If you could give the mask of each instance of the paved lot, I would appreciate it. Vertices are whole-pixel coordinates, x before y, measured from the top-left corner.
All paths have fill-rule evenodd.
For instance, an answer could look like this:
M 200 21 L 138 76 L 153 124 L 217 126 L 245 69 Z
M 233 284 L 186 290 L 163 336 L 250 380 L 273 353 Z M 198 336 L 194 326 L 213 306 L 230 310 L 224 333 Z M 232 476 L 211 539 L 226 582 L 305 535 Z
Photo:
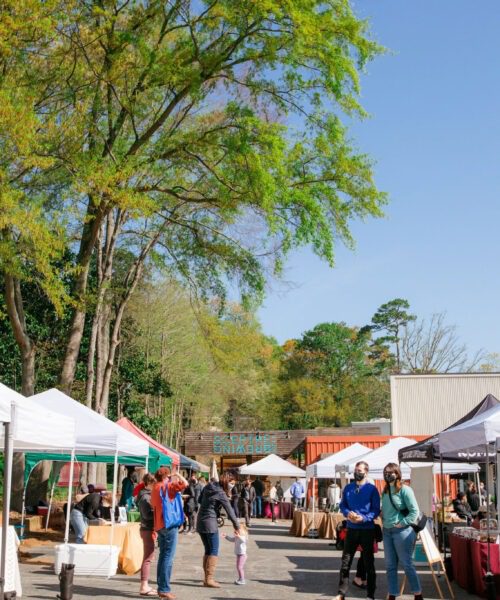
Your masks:
M 336 589 L 340 559 L 340 553 L 329 546 L 327 540 L 310 540 L 303 538 L 293 538 L 288 535 L 288 525 L 285 521 L 274 526 L 268 522 L 257 520 L 252 527 L 246 572 L 248 582 L 246 586 L 237 586 L 233 583 L 235 578 L 233 545 L 221 539 L 222 555 L 219 561 L 218 578 L 223 587 L 218 590 L 201 587 L 202 571 L 202 545 L 197 536 L 181 535 L 174 568 L 173 589 L 179 600 L 220 600 L 228 598 L 235 600 L 279 600 L 300 594 L 299 598 L 307 600 L 331 598 Z M 83 577 L 76 577 L 74 600 L 93 598 L 97 600 L 139 597 L 138 576 L 128 577 L 120 575 L 109 580 Z M 49 566 L 22 564 L 21 568 L 23 585 L 23 598 L 42 600 L 55 599 L 59 589 L 57 578 Z M 382 553 L 379 553 L 376 563 L 378 578 L 377 598 L 381 599 L 387 597 Z M 421 571 L 425 600 L 439 599 L 427 569 Z M 475 598 L 459 588 L 455 587 L 456 599 Z M 365 594 L 362 590 L 353 589 L 349 598 L 362 598 Z M 41 549 L 39 559 L 46 559 L 47 549 Z M 444 598 L 450 598 L 445 589 Z M 152 573 L 157 573 L 155 564 Z

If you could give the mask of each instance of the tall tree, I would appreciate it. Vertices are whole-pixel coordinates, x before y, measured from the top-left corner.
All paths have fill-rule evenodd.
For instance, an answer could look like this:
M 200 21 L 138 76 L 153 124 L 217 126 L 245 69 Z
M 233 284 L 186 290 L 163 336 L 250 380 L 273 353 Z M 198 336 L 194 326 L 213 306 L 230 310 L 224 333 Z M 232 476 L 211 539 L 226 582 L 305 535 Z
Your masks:
M 284 355 L 283 371 L 284 395 L 288 402 L 287 409 L 290 414 L 287 420 L 296 426 L 345 425 L 355 418 L 365 419 L 374 416 L 386 416 L 387 382 L 383 376 L 383 370 L 373 356 L 371 350 L 369 329 L 348 327 L 345 323 L 323 323 L 304 333 L 302 338 L 286 345 Z M 380 400 L 378 407 L 369 401 L 370 394 Z
M 408 324 L 416 319 L 416 316 L 409 312 L 410 306 L 408 301 L 400 298 L 396 298 L 380 306 L 372 318 L 371 330 L 386 333 L 378 338 L 379 343 L 393 345 L 395 349 L 396 365 L 397 372 L 401 372 L 402 367 L 401 346 L 401 337 L 404 330 Z
M 36 122 L 37 164 L 28 162 L 32 152 L 22 152 L 4 168 L 15 189 L 29 196 L 35 190 L 46 194 L 45 210 L 65 212 L 68 233 L 76 258 L 70 290 L 72 317 L 68 329 L 59 384 L 68 392 L 72 386 L 89 307 L 99 305 L 100 290 L 89 296 L 89 274 L 97 247 L 102 245 L 111 214 L 115 233 L 126 236 L 133 232 L 136 259 L 124 288 L 121 307 L 115 314 L 104 378 L 107 383 L 116 355 L 123 312 L 150 254 L 156 250 L 164 262 L 201 287 L 221 293 L 229 276 L 241 285 L 243 295 L 262 294 L 266 272 L 278 272 L 289 249 L 310 243 L 318 255 L 333 264 L 335 242 L 353 243 L 349 227 L 352 219 L 380 215 L 385 198 L 374 186 L 370 160 L 352 148 L 339 114 L 360 115 L 358 71 L 381 50 L 368 36 L 366 23 L 355 17 L 348 0 L 304 0 L 256 2 L 173 0 L 165 4 L 155 1 L 72 0 L 50 3 L 42 41 L 29 37 L 9 66 L 16 79 L 15 90 L 22 90 Z M 22 177 L 16 178 L 18 162 L 27 164 Z M 49 3 L 30 1 L 38 8 Z M 106 248 L 111 257 L 117 246 Z
M 402 337 L 402 359 L 405 371 L 413 373 L 437 373 L 460 372 L 470 372 L 478 369 L 485 357 L 484 351 L 480 350 L 474 356 L 469 356 L 466 344 L 462 343 L 459 339 L 455 325 L 445 324 L 446 313 L 436 313 L 427 321 L 423 319 L 416 320 L 413 324 L 407 327 Z

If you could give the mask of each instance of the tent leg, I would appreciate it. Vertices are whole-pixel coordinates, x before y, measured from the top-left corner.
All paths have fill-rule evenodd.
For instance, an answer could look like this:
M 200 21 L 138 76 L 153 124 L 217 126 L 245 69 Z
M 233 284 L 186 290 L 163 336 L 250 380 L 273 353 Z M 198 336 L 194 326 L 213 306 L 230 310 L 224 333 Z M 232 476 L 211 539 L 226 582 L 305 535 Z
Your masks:
M 4 441 L 4 491 L 2 521 L 1 552 L 0 583 L 0 598 L 4 598 L 4 594 L 6 571 L 6 562 L 8 531 L 9 525 L 10 503 L 12 475 L 13 445 L 13 441 L 12 424 L 8 423 L 4 423 L 5 436 Z M 15 407 L 12 407 L 12 414 L 14 414 Z
M 446 543 L 445 518 L 444 495 L 444 476 L 443 461 L 442 454 L 440 454 L 440 479 L 441 501 L 441 533 L 442 537 L 443 547 L 444 560 L 446 560 Z
M 46 520 L 45 527 L 45 531 L 49 530 L 48 529 L 50 517 L 51 510 L 52 506 L 55 487 L 56 482 L 56 478 L 54 475 L 54 470 L 52 466 L 52 472 L 54 479 L 52 484 L 50 493 L 49 504 Z
M 111 547 L 113 540 L 115 519 L 116 497 L 117 490 L 118 468 L 118 451 L 115 451 L 114 463 L 113 478 L 113 490 L 111 516 L 110 538 L 109 540 L 110 548 L 111 552 Z
M 74 448 L 71 453 L 71 457 L 69 479 L 68 495 L 67 504 L 65 530 L 64 543 L 67 544 L 69 539 L 70 516 L 71 512 L 72 495 L 73 487 L 74 470 L 75 452 Z
M 490 507 L 489 496 L 490 488 L 489 465 L 489 446 L 487 443 L 485 447 L 486 453 L 486 489 L 487 523 L 487 534 L 488 538 L 487 543 L 487 575 L 491 574 L 490 551 Z

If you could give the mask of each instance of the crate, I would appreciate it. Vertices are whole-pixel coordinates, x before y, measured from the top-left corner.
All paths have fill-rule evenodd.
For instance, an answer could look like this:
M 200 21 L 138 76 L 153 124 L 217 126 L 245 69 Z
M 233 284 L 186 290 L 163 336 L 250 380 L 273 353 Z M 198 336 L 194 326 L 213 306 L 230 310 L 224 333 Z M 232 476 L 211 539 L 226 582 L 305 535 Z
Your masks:
M 111 577 L 117 574 L 119 546 L 109 545 L 81 544 L 61 544 L 55 546 L 55 573 L 59 574 L 63 563 L 75 565 L 75 575 L 84 575 L 106 577 Z

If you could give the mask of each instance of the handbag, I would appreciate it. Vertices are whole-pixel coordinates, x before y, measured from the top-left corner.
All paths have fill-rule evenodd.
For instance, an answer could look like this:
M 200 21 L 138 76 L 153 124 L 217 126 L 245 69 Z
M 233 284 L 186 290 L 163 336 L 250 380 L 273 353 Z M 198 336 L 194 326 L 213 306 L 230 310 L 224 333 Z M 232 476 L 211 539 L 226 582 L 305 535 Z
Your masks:
M 374 526 L 374 530 L 375 536 L 374 534 L 375 542 L 377 542 L 378 543 L 383 541 L 383 534 L 381 526 L 379 524 L 375 523 Z
M 428 518 L 423 512 L 419 511 L 416 520 L 412 523 L 410 525 L 417 535 L 421 531 L 427 526 Z M 402 509 L 398 509 L 395 505 L 393 501 L 390 489 L 390 485 L 389 484 L 388 489 L 389 498 L 392 505 L 395 510 L 405 517 L 409 516 L 409 509 L 407 508 Z

